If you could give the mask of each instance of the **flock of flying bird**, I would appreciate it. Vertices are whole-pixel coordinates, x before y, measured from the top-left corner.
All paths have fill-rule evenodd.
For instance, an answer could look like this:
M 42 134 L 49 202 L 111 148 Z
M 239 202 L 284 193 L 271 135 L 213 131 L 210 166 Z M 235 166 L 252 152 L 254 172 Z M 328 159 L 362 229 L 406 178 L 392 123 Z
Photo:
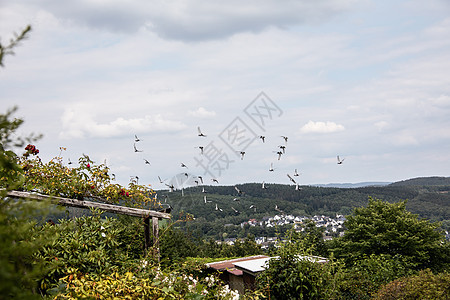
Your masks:
M 280 160 L 282 156 L 286 153 L 286 149 L 288 138 L 287 136 L 280 136 L 284 141 L 284 145 L 279 145 L 278 150 L 273 152 L 277 154 L 277 159 Z M 293 177 L 297 177 L 301 174 L 295 168 L 293 175 L 287 174 L 288 179 L 295 185 L 295 190 L 298 191 L 302 189 Z M 168 188 L 170 192 L 173 192 L 176 188 L 173 183 L 166 183 L 166 179 L 162 179 L 158 175 L 158 179 L 161 184 L 165 184 Z M 233 186 L 237 194 L 233 199 L 234 202 L 240 202 L 240 196 L 246 194 L 236 186 Z M 198 175 L 193 177 L 195 177 L 193 182 L 198 186 L 204 184 L 203 177 Z M 136 134 L 135 137 L 133 147 L 135 153 L 142 152 L 136 145 L 140 140 Z M 165 195 L 165 205 L 169 207 L 164 210 L 169 213 L 172 208 L 170 204 L 167 204 L 168 195 Z M 339 165 L 343 164 L 345 158 L 341 158 L 338 154 L 337 159 L 337 164 Z M 199 126 L 197 128 L 199 137 L 207 137 L 201 130 Z M 203 195 L 203 200 L 204 204 L 212 203 L 212 201 L 207 199 L 207 195 Z M 239 151 L 240 159 L 243 160 L 246 153 L 245 151 Z M 224 210 L 219 207 L 217 203 L 215 203 L 215 210 L 221 212 Z M 285 212 L 279 208 L 278 205 L 275 205 L 275 210 L 283 214 Z M 194 147 L 200 149 L 200 154 L 203 155 L 204 147 L 202 146 Z M 258 137 L 264 144 L 266 137 L 262 135 Z M 181 162 L 179 167 L 188 169 L 187 165 Z M 256 212 L 256 206 L 252 204 L 248 207 Z M 271 173 L 275 170 L 271 162 L 269 170 Z M 211 181 L 215 183 L 219 183 L 218 179 L 211 177 Z M 131 178 L 137 183 L 139 179 L 138 175 Z M 268 189 L 264 181 L 262 183 L 262 189 Z M 231 209 L 236 213 L 240 212 L 231 205 Z M 146 158 L 142 158 L 146 164 L 150 165 L 150 163 Z M 184 173 L 185 179 L 190 177 L 189 173 Z M 207 193 L 204 186 L 202 186 L 202 193 Z M 184 196 L 184 191 L 182 187 L 181 190 L 182 196 Z M 158 204 L 162 206 L 162 202 Z

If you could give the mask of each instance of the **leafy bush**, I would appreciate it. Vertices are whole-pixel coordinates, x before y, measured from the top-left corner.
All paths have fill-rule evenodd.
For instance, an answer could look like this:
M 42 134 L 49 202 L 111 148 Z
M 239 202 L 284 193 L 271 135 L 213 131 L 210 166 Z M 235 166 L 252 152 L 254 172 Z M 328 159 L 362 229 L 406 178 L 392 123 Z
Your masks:
M 450 291 L 450 273 L 442 273 L 434 275 L 429 269 L 421 271 L 416 275 L 395 280 L 382 287 L 376 294 L 373 299 L 378 300 L 388 300 L 401 299 L 405 300 L 422 299 L 449 299 Z

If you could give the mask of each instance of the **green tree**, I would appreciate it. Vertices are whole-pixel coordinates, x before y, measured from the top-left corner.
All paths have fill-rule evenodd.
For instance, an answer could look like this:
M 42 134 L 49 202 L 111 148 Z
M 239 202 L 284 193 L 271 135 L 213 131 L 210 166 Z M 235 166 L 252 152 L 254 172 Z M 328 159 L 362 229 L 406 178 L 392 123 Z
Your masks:
M 443 268 L 449 263 L 448 247 L 443 233 L 439 228 L 439 223 L 433 223 L 424 219 L 419 219 L 417 215 L 406 211 L 406 201 L 391 204 L 382 200 L 369 198 L 367 207 L 355 208 L 353 215 L 348 216 L 345 224 L 346 230 L 345 235 L 337 240 L 334 252 L 337 257 L 345 258 L 347 263 L 351 263 L 361 258 L 365 255 L 382 254 L 399 257 L 408 262 L 417 269 L 432 268 L 438 269 Z

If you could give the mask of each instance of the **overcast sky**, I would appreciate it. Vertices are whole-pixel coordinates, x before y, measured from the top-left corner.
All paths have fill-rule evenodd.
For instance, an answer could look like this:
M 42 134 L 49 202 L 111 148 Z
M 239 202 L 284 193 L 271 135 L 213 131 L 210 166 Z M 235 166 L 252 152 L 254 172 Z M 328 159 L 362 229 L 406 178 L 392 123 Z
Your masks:
M 295 179 L 301 184 L 360 182 L 367 181 L 395 181 L 424 176 L 449 176 L 450 160 L 450 3 L 445 0 L 319 0 L 200 1 L 196 0 L 138 1 L 120 0 L 42 1 L 4 0 L 0 2 L 0 35 L 2 45 L 29 23 L 32 27 L 31 35 L 15 51 L 15 55 L 3 58 L 5 67 L 0 69 L 1 113 L 14 106 L 18 106 L 17 116 L 26 120 L 19 133 L 42 133 L 45 137 L 36 143 L 45 162 L 60 153 L 59 147 L 66 147 L 63 158 L 75 162 L 85 152 L 97 163 L 107 162 L 120 184 L 127 184 L 132 176 L 138 176 L 140 184 L 151 184 L 154 189 L 164 188 L 157 178 L 170 180 L 181 173 L 188 173 L 192 185 L 193 176 L 202 175 L 206 184 L 213 184 L 211 177 L 225 185 L 251 182 L 290 183 L 286 174 L 302 173 Z M 286 149 L 279 160 L 278 153 L 284 144 Z M 337 165 L 337 155 L 346 160 Z M 198 136 L 198 126 L 206 136 Z M 288 136 L 287 144 L 281 136 Z M 135 143 L 135 134 L 141 140 Z M 204 146 L 203 156 L 199 147 Z

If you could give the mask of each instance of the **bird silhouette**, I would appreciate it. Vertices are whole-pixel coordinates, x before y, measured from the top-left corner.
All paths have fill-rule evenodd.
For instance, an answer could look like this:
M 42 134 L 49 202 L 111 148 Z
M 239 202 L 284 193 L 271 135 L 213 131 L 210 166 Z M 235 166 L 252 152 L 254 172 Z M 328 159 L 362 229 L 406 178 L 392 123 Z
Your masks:
M 231 206 L 232 210 L 236 213 L 239 213 L 239 211 L 235 209 L 235 208 Z
M 219 182 L 217 179 L 213 178 L 211 180 L 216 183 L 220 183 Z
M 171 192 L 175 191 L 173 190 L 175 189 L 173 184 L 168 185 L 170 184 L 168 184 L 164 184 L 169 187 L 170 191 Z
M 262 185 L 262 189 L 269 189 L 265 186 L 265 182 L 263 180 Z
M 217 211 L 222 211 L 220 212 L 224 211 L 222 209 L 218 207 L 217 203 L 216 202 L 215 209 Z
M 136 144 L 132 145 L 134 146 L 134 152 L 144 152 L 142 150 L 138 150 L 136 147 Z
M 141 141 L 137 136 L 136 134 L 135 136 L 135 142 L 137 142 Z
M 202 176 L 197 176 L 197 179 L 198 177 L 203 185 L 203 180 Z
M 246 152 L 244 151 L 240 151 L 241 159 L 242 161 Z
M 146 159 L 144 157 L 145 164 L 151 165 L 150 164 L 150 162 Z
M 69 157 L 68 162 L 69 165 L 72 164 L 72 163 Z
M 202 193 L 208 193 L 206 192 L 204 187 L 202 187 Z
M 257 208 L 255 205 L 252 205 L 248 208 L 252 209 L 253 207 L 255 213 Z
M 199 126 L 198 127 L 198 136 L 205 137 L 206 137 L 206 135 L 202 133 L 202 132 Z
M 279 205 L 275 205 L 275 210 L 283 214 L 284 214 L 284 211 L 281 210 L 278 206 Z
M 181 167 L 189 168 L 184 164 L 184 163 L 181 163 Z
M 158 178 L 160 183 L 164 183 L 165 180 L 168 180 L 166 179 L 164 180 L 163 181 L 159 175 Z
M 302 190 L 301 186 L 300 188 L 299 186 L 298 182 L 297 184 L 296 182 L 295 190 Z
M 265 136 L 260 136 L 259 138 L 261 139 L 264 144 L 265 141 Z
M 238 195 L 242 195 L 244 193 L 236 186 L 234 186 L 235 190 L 237 191 Z
M 204 148 L 205 147 L 201 146 L 196 147 L 200 149 L 200 154 L 203 155 L 204 149 Z
M 272 162 L 269 169 L 270 172 L 273 172 L 274 171 L 273 164 Z
M 240 202 L 240 199 L 238 198 L 234 198 L 233 201 L 238 202 Z
M 284 140 L 286 144 L 288 140 L 288 137 L 286 136 L 281 136 Z
M 342 164 L 345 159 L 346 158 L 340 159 L 340 157 L 338 154 L 337 158 L 337 162 L 338 160 L 337 164 Z
M 294 174 L 294 176 L 299 176 L 300 175 L 297 171 L 297 169 L 295 169 Z
M 288 173 L 287 175 L 291 182 L 294 182 L 292 183 L 296 184 L 296 182 Z
M 278 151 L 276 152 L 278 155 L 278 160 L 280 160 L 283 153 L 282 151 Z
M 213 201 L 207 200 L 206 194 L 204 197 L 204 202 L 205 204 L 210 203 Z
M 279 147 L 282 151 L 284 155 L 285 154 L 285 150 L 286 146 L 282 145 L 279 145 Z

